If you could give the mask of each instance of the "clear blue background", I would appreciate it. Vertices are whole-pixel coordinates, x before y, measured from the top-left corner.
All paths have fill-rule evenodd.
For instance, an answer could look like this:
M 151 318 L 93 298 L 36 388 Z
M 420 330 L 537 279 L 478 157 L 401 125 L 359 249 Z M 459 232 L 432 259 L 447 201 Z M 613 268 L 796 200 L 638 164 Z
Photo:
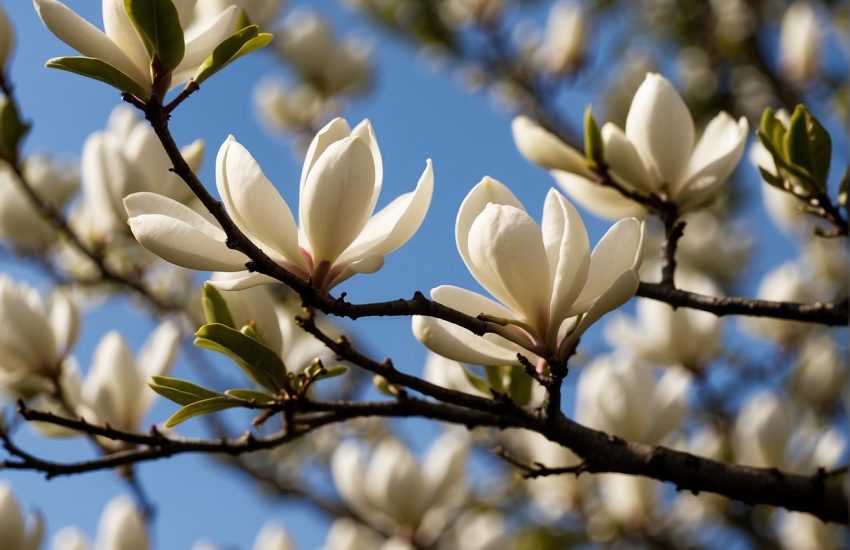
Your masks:
M 315 3 L 331 20 L 337 31 L 354 32 L 371 40 L 379 78 L 372 95 L 351 105 L 345 114 L 352 124 L 368 116 L 376 130 L 385 165 L 385 182 L 379 206 L 413 188 L 427 158 L 433 158 L 436 177 L 434 199 L 423 227 L 405 247 L 389 256 L 384 268 L 374 275 L 356 277 L 337 290 L 346 291 L 353 302 L 405 298 L 445 282 L 476 289 L 454 246 L 454 218 L 462 198 L 481 177 L 488 174 L 508 184 L 535 218 L 539 219 L 544 195 L 553 183 L 545 172 L 528 164 L 515 150 L 510 134 L 509 117 L 496 111 L 484 95 L 463 93 L 452 76 L 439 72 L 405 46 L 381 34 L 332 3 Z M 280 504 L 205 456 L 184 456 L 138 466 L 139 477 L 159 508 L 153 536 L 156 549 L 187 548 L 203 536 L 223 547 L 248 548 L 261 525 L 270 518 L 283 522 L 302 549 L 320 547 L 328 522 L 300 503 Z M 45 152 L 60 158 L 78 159 L 85 137 L 104 126 L 110 111 L 122 101 L 111 87 L 62 72 L 43 68 L 45 59 L 72 52 L 41 25 L 29 0 L 2 2 L 16 27 L 18 40 L 11 72 L 25 115 L 35 123 L 26 145 L 28 153 Z M 252 152 L 290 205 L 297 205 L 297 185 L 301 163 L 287 142 L 266 132 L 257 121 L 251 99 L 255 83 L 265 75 L 284 72 L 267 51 L 239 61 L 209 82 L 176 112 L 171 127 L 180 145 L 202 137 L 209 148 L 201 177 L 211 189 L 214 157 L 220 143 L 231 133 Z M 102 507 L 124 488 L 114 474 L 105 472 L 46 481 L 34 473 L 0 472 L 0 479 L 9 479 L 25 509 L 38 509 L 46 516 L 50 535 L 65 525 L 77 525 L 93 538 Z M 104 332 L 117 327 L 137 350 L 154 324 L 138 309 L 128 316 L 128 302 L 119 300 L 87 312 L 76 354 L 81 366 L 87 368 L 92 350 Z M 425 353 L 412 337 L 407 319 L 366 319 L 355 325 L 379 357 L 390 355 L 399 369 L 419 373 Z M 756 231 L 756 239 L 772 243 L 753 258 L 752 279 L 742 290 L 751 294 L 758 276 L 793 253 L 795 247 L 772 229 L 761 210 L 755 179 L 753 191 L 745 194 L 748 225 Z M 89 452 L 86 442 L 49 441 L 36 437 L 24 425 L 17 433 L 19 441 L 28 449 L 63 461 Z M 2 269 L 47 291 L 49 285 L 32 270 L 4 261 Z M 567 93 L 558 102 L 575 122 L 589 97 Z M 67 2 L 89 20 L 100 26 L 100 2 Z M 595 242 L 609 225 L 588 215 L 584 216 Z M 161 422 L 174 408 L 169 404 L 159 404 L 148 421 Z M 179 376 L 193 377 L 183 354 L 174 373 Z M 589 337 L 588 348 L 599 349 L 599 326 Z M 426 436 L 413 441 L 420 448 Z M 620 26 L 622 22 L 609 22 L 609 28 Z

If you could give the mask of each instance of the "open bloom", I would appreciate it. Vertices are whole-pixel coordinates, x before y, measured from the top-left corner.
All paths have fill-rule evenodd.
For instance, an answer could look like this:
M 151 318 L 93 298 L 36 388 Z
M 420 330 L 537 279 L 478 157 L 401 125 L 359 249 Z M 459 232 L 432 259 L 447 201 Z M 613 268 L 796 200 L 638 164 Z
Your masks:
M 119 71 L 136 83 L 150 96 L 153 82 L 150 57 L 141 38 L 126 12 L 123 0 L 102 0 L 102 7 L 104 30 L 102 31 L 56 0 L 32 0 L 40 17 L 49 30 L 61 40 L 85 56 L 101 60 Z M 198 68 L 217 46 L 234 32 L 240 11 L 235 5 L 220 12 L 216 17 L 204 20 L 195 25 L 189 25 L 195 0 L 174 0 L 184 30 L 185 52 L 181 62 L 172 72 L 171 83 L 172 87 L 188 81 Z
M 547 194 L 541 227 L 530 217 L 510 190 L 498 181 L 485 177 L 465 198 L 458 213 L 455 230 L 457 247 L 468 269 L 479 283 L 502 303 L 497 302 L 469 290 L 446 285 L 433 289 L 431 295 L 434 300 L 473 316 L 483 314 L 505 325 L 501 335 L 489 334 L 481 338 L 462 328 L 432 317 L 413 317 L 413 331 L 417 338 L 433 351 L 455 361 L 486 365 L 518 365 L 517 353 L 529 350 L 539 355 L 555 353 L 568 347 L 596 320 L 633 296 L 639 283 L 637 272 L 641 259 L 643 232 L 641 223 L 633 218 L 621 220 L 610 229 L 591 253 L 586 229 L 577 209 L 553 189 Z
M 405 243 L 421 225 L 430 203 L 433 187 L 433 170 L 429 160 L 415 190 L 397 198 L 373 216 L 383 177 L 381 156 L 371 124 L 365 120 L 353 129 L 340 117 L 324 127 L 313 140 L 307 153 L 301 177 L 299 213 L 300 229 L 296 224 L 291 210 L 247 150 L 231 136 L 221 145 L 216 162 L 217 187 L 227 212 L 236 225 L 273 260 L 302 278 L 311 280 L 316 288 L 328 289 L 357 273 L 371 273 L 382 267 L 385 256 Z M 224 231 L 206 217 L 167 197 L 151 193 L 136 193 L 125 199 L 131 230 L 141 245 L 169 262 L 187 268 L 208 271 L 242 272 L 239 277 L 212 283 L 223 289 L 239 289 L 273 281 L 268 276 L 245 272 L 246 255 L 226 247 Z
M 612 123 L 606 123 L 601 130 L 605 160 L 611 177 L 626 189 L 645 194 L 659 194 L 676 203 L 681 210 L 692 209 L 706 202 L 733 171 L 742 156 L 748 131 L 748 123 L 743 117 L 736 121 L 723 111 L 709 122 L 699 140 L 695 140 L 694 122 L 686 105 L 674 87 L 662 76 L 649 72 L 632 100 L 624 131 Z M 641 207 L 612 189 L 593 182 L 586 168 L 576 166 L 579 154 L 550 133 L 521 116 L 513 122 L 514 139 L 520 152 L 533 162 L 550 170 L 561 187 L 580 204 L 600 216 L 614 218 L 637 213 Z

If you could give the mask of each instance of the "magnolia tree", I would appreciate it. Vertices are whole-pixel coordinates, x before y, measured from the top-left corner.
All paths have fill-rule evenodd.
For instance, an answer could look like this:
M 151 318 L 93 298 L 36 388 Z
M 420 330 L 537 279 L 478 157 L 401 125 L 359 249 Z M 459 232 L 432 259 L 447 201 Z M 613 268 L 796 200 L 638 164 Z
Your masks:
M 243 484 L 313 512 L 307 530 L 286 513 L 270 513 L 258 535 L 230 542 L 263 550 L 322 544 L 324 548 L 551 548 L 599 546 L 835 548 L 847 543 L 848 249 L 848 12 L 840 2 L 542 2 L 499 0 L 360 0 L 322 15 L 276 1 L 102 0 L 102 25 L 56 0 L 37 0 L 10 13 L 41 18 L 30 28 L 0 9 L 0 226 L 8 273 L 0 276 L 0 387 L 8 405 L 1 428 L 0 549 L 88 549 L 92 525 L 67 526 L 68 517 L 24 511 L 48 506 L 22 470 L 52 479 L 94 476 L 115 497 L 101 512 L 96 549 L 174 548 L 187 517 L 208 513 L 200 500 L 176 514 L 157 514 L 181 487 L 146 484 L 147 462 L 163 476 L 188 453 L 218 458 L 179 475 L 217 480 L 228 470 Z M 41 115 L 34 90 L 16 90 L 15 35 L 56 48 L 43 71 L 56 81 L 112 90 L 96 118 L 109 121 L 79 144 L 79 167 L 29 152 L 35 129 L 67 130 Z M 475 127 L 375 129 L 368 119 L 349 122 L 340 114 L 366 104 L 382 83 L 417 78 L 457 77 L 469 94 L 488 94 L 496 109 L 485 139 Z M 275 73 L 284 65 L 289 79 L 254 82 L 254 107 L 268 130 L 285 135 L 302 170 L 276 186 L 245 144 L 272 138 L 202 132 L 183 118 L 204 88 L 213 105 L 201 117 L 224 119 L 236 100 L 223 91 L 229 78 L 245 89 L 244 65 Z M 384 186 L 384 152 L 414 133 L 424 133 L 440 152 L 411 151 L 424 167 L 416 183 Z M 494 168 L 472 164 L 473 154 L 439 144 L 446 132 L 464 135 L 471 152 L 503 136 L 531 165 L 488 156 L 505 181 L 486 176 Z M 416 250 L 436 215 L 455 228 L 425 253 Z M 330 21 L 359 21 L 373 44 L 338 35 Z M 84 326 L 104 308 L 112 329 L 93 335 Z M 404 99 L 406 109 L 437 112 L 426 93 Z M 70 111 L 77 100 L 61 89 L 38 90 Z M 381 73 L 384 48 L 408 59 Z M 440 164 L 470 169 L 481 181 L 464 181 Z M 404 277 L 385 276 L 396 256 L 409 268 Z M 213 548 L 221 531 L 210 524 L 212 537 L 194 547 Z M 205 140 L 216 147 L 215 160 L 205 164 Z M 768 217 L 783 234 L 764 230 Z M 79 494 L 77 508 L 96 504 Z M 246 520 L 236 506 L 228 520 Z

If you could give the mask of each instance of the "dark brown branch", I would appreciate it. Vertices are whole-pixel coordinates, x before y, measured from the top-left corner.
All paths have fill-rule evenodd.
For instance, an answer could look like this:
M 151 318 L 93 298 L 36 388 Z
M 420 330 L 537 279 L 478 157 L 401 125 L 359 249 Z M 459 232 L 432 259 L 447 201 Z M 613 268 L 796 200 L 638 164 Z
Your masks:
M 548 467 L 539 462 L 529 464 L 514 456 L 505 449 L 501 447 L 497 447 L 493 452 L 508 463 L 522 471 L 522 478 L 527 479 L 556 475 L 573 474 L 577 476 L 586 471 L 587 467 L 585 461 L 575 465 L 560 467 Z

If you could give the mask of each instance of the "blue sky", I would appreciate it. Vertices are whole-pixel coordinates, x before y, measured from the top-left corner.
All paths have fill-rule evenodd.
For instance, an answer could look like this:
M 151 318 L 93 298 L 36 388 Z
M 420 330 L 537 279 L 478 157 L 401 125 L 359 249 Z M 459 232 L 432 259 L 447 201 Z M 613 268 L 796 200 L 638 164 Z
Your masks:
M 352 124 L 368 116 L 376 130 L 384 161 L 384 186 L 379 206 L 414 187 L 427 157 L 434 160 L 436 183 L 430 212 L 418 234 L 404 247 L 388 257 L 385 267 L 376 274 L 356 277 L 340 287 L 355 302 L 395 299 L 445 283 L 476 289 L 454 246 L 454 220 L 458 205 L 472 186 L 486 174 L 508 184 L 537 220 L 546 193 L 553 183 L 545 172 L 528 164 L 514 149 L 507 116 L 496 112 L 485 96 L 464 93 L 448 75 L 440 74 L 406 47 L 380 34 L 330 3 L 321 3 L 337 28 L 360 34 L 373 42 L 378 81 L 372 95 L 351 105 L 345 114 Z M 318 547 L 328 524 L 298 503 L 282 505 L 262 495 L 205 456 L 185 456 L 140 466 L 139 476 L 159 508 L 153 536 L 158 548 L 187 548 L 202 536 L 220 544 L 246 548 L 264 522 L 273 518 L 285 524 L 302 549 Z M 29 1 L 1 0 L 17 28 L 18 42 L 11 71 L 26 116 L 35 123 L 27 142 L 27 152 L 46 152 L 61 158 L 78 159 L 85 136 L 103 127 L 111 110 L 121 103 L 117 93 L 106 85 L 42 67 L 46 59 L 72 52 L 41 25 Z M 296 204 L 300 161 L 286 142 L 264 130 L 258 122 L 250 99 L 256 82 L 268 73 L 284 76 L 280 66 L 266 53 L 258 53 L 236 63 L 212 79 L 177 111 L 170 124 L 179 144 L 202 138 L 207 141 L 207 156 L 201 176 L 211 189 L 215 151 L 228 134 L 234 134 L 252 153 L 291 206 Z M 41 510 L 47 518 L 49 533 L 72 523 L 93 536 L 103 504 L 124 489 L 113 473 L 104 472 L 47 482 L 35 474 L 0 472 L 0 479 L 10 480 L 24 508 Z M 76 355 L 85 369 L 94 346 L 107 329 L 118 328 L 137 350 L 154 325 L 138 310 L 127 316 L 127 302 L 117 301 L 87 313 Z M 367 319 L 355 325 L 378 356 L 392 355 L 399 369 L 419 373 L 426 352 L 413 340 L 407 319 Z M 747 202 L 754 207 L 747 221 L 758 229 L 758 237 L 776 244 L 755 258 L 754 273 L 762 273 L 793 252 L 793 245 L 780 241 L 758 206 L 758 193 L 748 193 Z M 18 432 L 22 444 L 49 457 L 70 458 L 89 451 L 85 443 L 37 439 L 24 425 Z M 558 101 L 575 121 L 580 115 L 588 98 L 567 93 Z M 99 2 L 67 2 L 71 6 L 99 26 Z M 47 289 L 34 272 L 4 262 L 2 269 Z M 587 214 L 585 218 L 594 243 L 609 225 Z M 174 407 L 161 403 L 148 421 L 163 421 Z M 174 374 L 191 378 L 183 355 Z M 589 337 L 591 348 L 598 340 L 599 326 Z M 744 289 L 753 292 L 755 278 Z

